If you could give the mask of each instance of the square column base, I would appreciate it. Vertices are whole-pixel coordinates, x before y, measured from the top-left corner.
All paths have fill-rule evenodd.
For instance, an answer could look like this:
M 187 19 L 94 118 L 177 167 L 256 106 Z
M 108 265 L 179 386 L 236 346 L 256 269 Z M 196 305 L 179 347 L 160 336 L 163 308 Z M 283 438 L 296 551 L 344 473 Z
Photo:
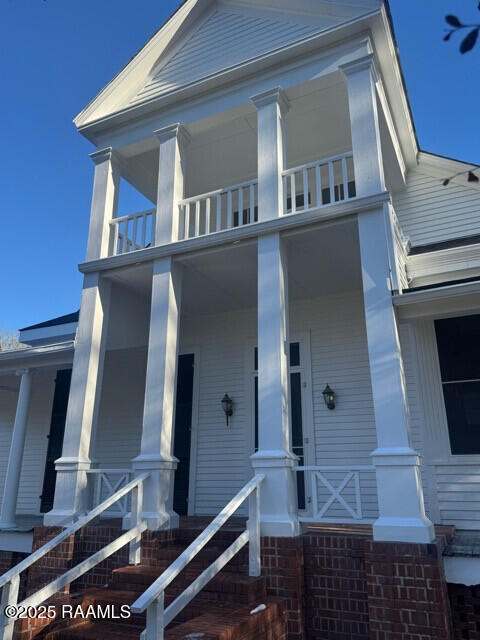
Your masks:
M 80 460 L 76 458 L 69 458 L 65 457 L 58 459 L 55 463 L 55 467 L 57 472 L 54 503 L 53 509 L 44 515 L 43 521 L 45 526 L 56 526 L 67 527 L 74 523 L 80 517 L 86 514 L 91 506 L 91 502 L 88 487 L 87 471 L 93 466 L 93 460 Z
M 424 506 L 420 474 L 420 456 L 414 451 L 408 447 L 394 447 L 390 448 L 379 448 L 371 454 L 376 471 L 379 512 L 379 517 L 373 525 L 374 541 L 393 542 L 430 543 L 435 539 L 434 525 L 426 516 Z
M 296 489 L 296 475 L 295 468 L 298 463 L 298 457 L 293 454 L 283 450 L 273 451 L 262 450 L 251 456 L 252 465 L 256 473 L 266 475 L 260 487 L 260 510 L 261 536 L 291 538 L 301 534 L 301 529 L 298 517 L 298 507 Z
M 173 509 L 173 496 L 175 472 L 178 464 L 178 459 L 172 456 L 168 459 L 160 456 L 142 454 L 132 461 L 132 467 L 136 475 L 147 472 L 151 475 L 144 482 L 142 518 L 147 522 L 148 530 L 153 531 L 165 529 L 174 529 L 179 527 L 179 516 Z M 123 521 L 123 526 L 128 525 L 129 519 L 128 514 Z

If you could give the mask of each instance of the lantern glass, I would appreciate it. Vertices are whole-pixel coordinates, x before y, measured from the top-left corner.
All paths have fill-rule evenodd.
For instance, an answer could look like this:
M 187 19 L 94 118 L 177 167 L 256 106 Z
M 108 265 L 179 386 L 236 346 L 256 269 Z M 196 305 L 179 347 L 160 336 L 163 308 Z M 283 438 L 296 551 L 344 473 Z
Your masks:
M 335 407 L 335 392 L 329 387 L 328 383 L 323 392 L 323 394 L 324 400 L 326 405 L 329 410 L 333 410 Z

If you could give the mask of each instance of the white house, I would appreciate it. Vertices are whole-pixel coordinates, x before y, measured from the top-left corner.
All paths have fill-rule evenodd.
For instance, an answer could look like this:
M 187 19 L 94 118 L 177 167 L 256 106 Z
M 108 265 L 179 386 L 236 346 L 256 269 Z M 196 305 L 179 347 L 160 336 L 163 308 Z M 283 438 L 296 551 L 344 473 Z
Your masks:
M 379 0 L 186 0 L 145 46 L 74 120 L 79 132 L 97 147 L 91 211 L 80 312 L 21 330 L 22 351 L 0 353 L 0 483 L 3 494 L 0 515 L 0 549 L 30 552 L 34 525 L 67 527 L 126 485 L 126 496 L 102 512 L 112 525 L 131 532 L 177 529 L 181 516 L 216 516 L 246 484 L 260 500 L 250 505 L 250 559 L 255 566 L 257 507 L 262 538 L 294 538 L 343 525 L 366 525 L 375 542 L 433 544 L 439 532 L 480 531 L 480 193 L 476 167 L 419 150 L 387 3 Z M 449 557 L 444 564 L 449 583 L 480 584 L 480 559 Z M 153 202 L 151 210 L 140 212 L 118 210 L 118 194 L 124 179 Z M 149 602 L 149 637 L 163 637 L 163 622 L 153 623 L 159 590 Z M 247 516 L 248 504 L 243 501 L 237 515 Z M 310 630 L 303 637 L 330 638 Z M 3 603 L 12 601 L 11 580 Z

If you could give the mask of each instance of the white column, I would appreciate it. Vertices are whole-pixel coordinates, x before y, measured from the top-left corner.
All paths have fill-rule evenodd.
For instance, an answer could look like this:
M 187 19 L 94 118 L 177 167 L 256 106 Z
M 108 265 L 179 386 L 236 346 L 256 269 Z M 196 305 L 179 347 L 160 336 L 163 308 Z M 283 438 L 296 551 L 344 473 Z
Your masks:
M 153 275 L 150 328 L 142 437 L 140 455 L 133 460 L 133 468 L 138 473 L 147 471 L 151 474 L 144 487 L 143 517 L 147 520 L 150 530 L 178 527 L 179 517 L 173 510 L 173 493 L 175 472 L 178 461 L 173 455 L 173 423 L 181 300 L 182 278 L 181 266 L 174 262 L 172 258 L 165 258 L 154 261 Z
M 366 327 L 373 401 L 377 436 L 377 449 L 371 454 L 376 467 L 379 516 L 373 527 L 375 540 L 415 542 L 423 543 L 433 541 L 434 527 L 425 514 L 420 472 L 420 456 L 410 447 L 408 406 L 406 396 L 401 353 L 390 285 L 391 279 L 389 247 L 392 243 L 387 234 L 392 234 L 388 205 L 359 215 L 358 224 Z M 347 77 L 357 195 L 362 196 L 385 191 L 376 97 L 376 75 L 371 55 L 341 67 Z
M 385 191 L 385 182 L 381 149 L 376 92 L 377 75 L 372 54 L 340 66 L 345 75 L 347 84 L 351 127 L 353 160 L 355 173 L 356 191 L 357 196 L 365 196 L 379 193 Z
M 258 220 L 262 221 L 281 216 L 283 212 L 283 187 L 282 172 L 285 168 L 286 160 L 285 127 L 285 116 L 289 108 L 289 102 L 283 91 L 278 87 L 251 98 L 257 109 L 258 115 Z
M 82 295 L 80 315 L 75 344 L 75 350 L 62 453 L 61 457 L 56 462 L 57 475 L 53 510 L 43 516 L 45 525 L 69 525 L 79 513 L 83 513 L 90 508 L 87 492 L 87 470 L 91 468 L 90 447 L 92 435 L 97 422 L 102 383 L 104 358 L 110 303 L 111 283 L 98 273 L 85 274 Z
M 0 529 L 12 528 L 16 526 L 16 508 L 25 441 L 29 410 L 31 390 L 31 379 L 32 375 L 29 370 L 23 370 L 17 372 L 21 379 L 11 443 L 8 461 L 2 502 L 0 514 Z
M 185 150 L 191 138 L 183 126 L 177 123 L 158 130 L 154 132 L 159 141 L 159 169 L 155 231 L 155 245 L 163 245 L 178 240 L 178 229 L 179 213 L 177 203 L 184 197 L 185 165 Z
M 118 165 L 113 156 L 111 147 L 92 153 L 90 156 L 95 164 L 95 170 L 88 239 L 86 259 L 88 261 L 106 257 L 108 253 L 110 234 L 110 228 L 109 223 L 117 213 L 120 178 L 120 171 Z
M 252 457 L 252 464 L 256 472 L 265 474 L 266 478 L 261 488 L 261 518 L 262 536 L 290 537 L 300 534 L 298 518 L 295 469 L 299 459 L 291 452 L 291 442 L 289 405 L 288 356 L 288 290 L 286 253 L 279 233 L 258 237 L 258 450 Z

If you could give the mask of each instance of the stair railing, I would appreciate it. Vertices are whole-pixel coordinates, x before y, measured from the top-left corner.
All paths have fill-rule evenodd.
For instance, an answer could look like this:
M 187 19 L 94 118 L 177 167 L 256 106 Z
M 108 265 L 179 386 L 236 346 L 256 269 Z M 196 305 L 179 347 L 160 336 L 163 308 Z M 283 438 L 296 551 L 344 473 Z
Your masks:
M 165 628 L 205 586 L 213 578 L 224 568 L 224 566 L 249 542 L 249 576 L 261 576 L 260 524 L 260 486 L 265 476 L 259 474 L 249 481 L 195 540 L 187 548 L 131 606 L 131 612 L 137 615 L 147 610 L 147 625 L 141 636 L 141 640 L 164 640 Z M 197 555 L 244 502 L 249 497 L 249 517 L 246 530 L 205 570 L 165 609 L 165 591 L 171 583 Z
M 150 474 L 145 473 L 136 477 L 105 500 L 87 514 L 65 529 L 44 545 L 0 577 L 0 588 L 2 586 L 0 634 L 0 640 L 11 640 L 17 615 L 7 616 L 5 612 L 6 608 L 11 607 L 10 611 L 19 610 L 23 611 L 31 607 L 36 607 L 129 543 L 129 563 L 135 565 L 140 563 L 141 547 L 141 535 L 147 528 L 147 524 L 142 517 L 143 495 L 143 484 Z M 131 528 L 116 539 L 71 569 L 18 604 L 18 596 L 21 572 L 28 568 L 58 545 L 104 512 L 112 505 L 130 492 L 132 493 L 131 510 Z

